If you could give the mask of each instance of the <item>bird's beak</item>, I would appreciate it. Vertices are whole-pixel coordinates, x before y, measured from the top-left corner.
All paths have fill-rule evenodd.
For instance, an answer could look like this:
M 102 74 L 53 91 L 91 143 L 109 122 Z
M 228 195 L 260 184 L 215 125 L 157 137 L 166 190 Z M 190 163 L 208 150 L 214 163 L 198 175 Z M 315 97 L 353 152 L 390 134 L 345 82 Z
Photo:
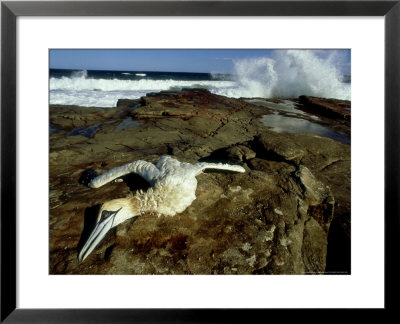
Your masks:
M 78 258 L 79 261 L 83 261 L 94 249 L 107 233 L 113 226 L 115 216 L 122 208 L 112 213 L 106 218 L 99 220 L 91 234 L 83 247 L 79 253 Z

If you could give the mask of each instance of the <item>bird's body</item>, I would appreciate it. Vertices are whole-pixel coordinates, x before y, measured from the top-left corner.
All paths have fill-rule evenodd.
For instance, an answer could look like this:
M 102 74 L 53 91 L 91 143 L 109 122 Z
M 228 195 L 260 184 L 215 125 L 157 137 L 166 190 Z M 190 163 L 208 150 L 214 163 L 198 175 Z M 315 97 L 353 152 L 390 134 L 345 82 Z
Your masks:
M 113 169 L 93 179 L 88 185 L 90 188 L 97 188 L 117 178 L 132 172 L 138 174 L 148 181 L 151 186 L 146 192 L 140 191 L 129 197 L 109 201 L 103 204 L 99 213 L 97 224 L 91 235 L 85 245 L 80 252 L 79 259 L 85 259 L 110 229 L 130 218 L 136 216 L 149 212 L 154 212 L 160 215 L 173 216 L 184 211 L 196 198 L 195 192 L 197 187 L 197 181 L 196 176 L 200 174 L 205 169 L 219 169 L 240 172 L 245 172 L 244 168 L 240 166 L 218 163 L 211 163 L 201 162 L 193 164 L 179 161 L 169 156 L 162 156 L 155 165 L 148 162 L 139 160 Z

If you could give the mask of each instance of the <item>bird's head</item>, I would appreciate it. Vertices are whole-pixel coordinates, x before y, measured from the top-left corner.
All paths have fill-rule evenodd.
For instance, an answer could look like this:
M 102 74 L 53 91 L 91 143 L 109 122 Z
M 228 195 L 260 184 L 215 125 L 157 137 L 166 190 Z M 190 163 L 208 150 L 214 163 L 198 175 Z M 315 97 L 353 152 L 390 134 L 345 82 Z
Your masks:
M 83 261 L 94 249 L 105 236 L 109 230 L 121 223 L 125 220 L 137 215 L 137 211 L 136 211 L 130 198 L 124 198 L 120 199 L 115 199 L 107 202 L 102 205 L 98 214 L 96 224 L 93 230 L 88 239 L 83 247 L 80 251 L 78 257 L 79 261 Z

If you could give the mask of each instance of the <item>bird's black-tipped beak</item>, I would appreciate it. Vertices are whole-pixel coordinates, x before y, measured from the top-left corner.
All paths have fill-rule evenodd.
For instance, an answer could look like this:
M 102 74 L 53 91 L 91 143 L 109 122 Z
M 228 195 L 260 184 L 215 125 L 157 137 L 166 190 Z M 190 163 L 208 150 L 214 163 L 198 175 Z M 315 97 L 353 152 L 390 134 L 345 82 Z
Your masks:
M 94 249 L 105 236 L 109 230 L 113 227 L 114 220 L 116 215 L 121 209 L 114 211 L 106 211 L 104 210 L 102 214 L 100 219 L 83 247 L 79 253 L 78 258 L 79 261 L 83 261 Z

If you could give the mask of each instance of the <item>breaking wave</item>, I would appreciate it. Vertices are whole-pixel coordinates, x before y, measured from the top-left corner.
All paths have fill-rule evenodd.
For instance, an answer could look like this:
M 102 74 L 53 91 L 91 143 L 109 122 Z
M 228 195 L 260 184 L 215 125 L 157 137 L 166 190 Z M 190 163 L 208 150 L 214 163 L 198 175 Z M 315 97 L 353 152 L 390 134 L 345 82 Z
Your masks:
M 216 93 L 232 97 L 255 97 L 278 98 L 296 98 L 301 95 L 306 95 L 329 98 L 344 99 L 350 99 L 351 93 L 349 83 L 344 83 L 342 74 L 337 67 L 334 57 L 329 57 L 324 59 L 317 56 L 313 51 L 299 50 L 278 50 L 272 58 L 265 57 L 244 59 L 234 61 L 234 67 L 237 78 L 237 83 L 235 88 L 225 89 L 219 89 Z
M 170 88 L 180 88 L 197 86 L 210 88 L 227 87 L 235 85 L 232 81 L 207 81 L 193 80 L 187 81 L 170 79 L 168 80 L 157 80 L 149 79 L 131 80 L 109 79 L 98 79 L 82 77 L 75 77 L 71 78 L 64 77 L 60 78 L 50 78 L 50 90 L 55 91 L 55 90 L 62 91 L 68 90 L 83 91 L 87 90 L 108 91 L 133 91 L 137 92 L 144 91 L 154 91 L 167 90 Z
M 57 77 L 50 76 L 50 104 L 107 107 L 114 107 L 119 99 L 135 99 L 145 95 L 150 92 L 169 90 L 177 91 L 183 88 L 205 88 L 216 94 L 233 97 L 297 98 L 301 95 L 307 95 L 327 98 L 346 99 L 351 100 L 350 83 L 343 82 L 344 77 L 337 67 L 338 65 L 334 57 L 321 58 L 314 51 L 302 50 L 277 50 L 272 57 L 247 58 L 233 61 L 234 67 L 234 75 L 210 74 L 208 78 L 183 80 L 181 75 L 168 72 L 168 77 L 158 77 L 158 71 L 152 74 L 138 73 L 120 73 L 121 77 L 94 77 L 92 72 L 84 70 Z

